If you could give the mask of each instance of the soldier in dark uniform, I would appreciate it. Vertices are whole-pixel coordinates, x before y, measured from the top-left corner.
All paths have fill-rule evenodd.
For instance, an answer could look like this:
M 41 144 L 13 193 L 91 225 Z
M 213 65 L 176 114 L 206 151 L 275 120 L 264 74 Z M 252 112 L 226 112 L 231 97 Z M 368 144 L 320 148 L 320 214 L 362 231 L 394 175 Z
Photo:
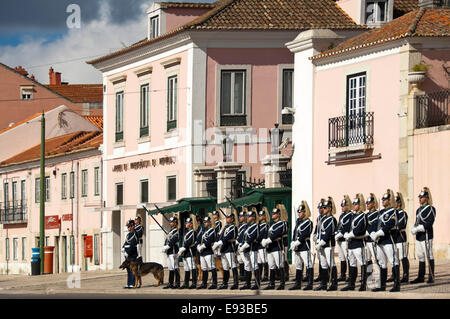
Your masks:
M 219 212 L 217 211 L 213 211 L 211 215 L 216 235 L 216 237 L 218 237 L 222 228 L 222 222 L 220 219 Z
M 344 235 L 350 231 L 352 211 L 350 210 L 351 206 L 351 201 L 348 195 L 344 195 L 344 198 L 341 202 L 341 213 L 339 217 L 338 225 L 337 230 L 335 237 L 340 263 L 341 275 L 338 281 L 346 281 L 347 263 L 348 255 L 348 251 L 347 242 L 344 238 Z
M 357 263 L 359 263 L 361 270 L 361 285 L 359 291 L 365 291 L 366 289 L 367 277 L 365 251 L 365 241 L 367 225 L 367 218 L 364 212 L 366 210 L 363 194 L 357 194 L 353 202 L 353 210 L 350 222 L 350 231 L 343 236 L 348 243 L 349 274 L 349 281 L 347 286 L 341 289 L 341 291 L 354 290 L 355 288 L 355 283 L 357 275 Z
M 412 284 L 424 282 L 426 259 L 429 263 L 429 275 L 427 283 L 434 283 L 434 259 L 432 246 L 433 234 L 433 226 L 436 216 L 436 209 L 432 206 L 433 205 L 430 189 L 425 186 L 419 195 L 419 202 L 421 206 L 416 210 L 416 220 L 414 226 L 411 230 L 412 235 L 416 235 L 416 251 L 419 261 L 419 265 L 418 276 L 415 280 L 411 281 Z
M 138 263 L 142 263 L 142 250 L 144 229 L 141 223 L 141 218 L 140 216 L 136 216 L 134 222 L 135 220 L 135 232 L 138 240 L 137 251 L 138 252 L 137 261 Z
M 137 237 L 135 233 L 135 224 L 133 220 L 129 220 L 126 225 L 128 229 L 128 231 L 124 245 L 122 247 L 122 251 L 126 259 L 128 259 L 131 261 L 136 261 L 138 255 L 137 250 L 138 241 Z M 127 285 L 123 288 L 133 288 L 135 284 L 135 278 L 129 268 L 127 268 Z
M 281 220 L 281 212 L 279 208 L 274 208 L 272 211 L 272 221 L 269 228 L 267 238 L 262 241 L 262 245 L 266 248 L 270 270 L 269 281 L 269 285 L 264 289 L 266 290 L 275 289 L 275 272 L 277 268 L 280 270 L 280 284 L 277 288 L 277 290 L 284 290 L 285 286 L 284 261 L 284 252 L 283 235 L 285 231 L 285 222 Z
M 207 289 L 217 289 L 217 271 L 215 265 L 213 253 L 212 246 L 216 240 L 215 230 L 212 226 L 212 222 L 210 217 L 205 217 L 203 220 L 204 227 L 204 232 L 201 239 L 200 243 L 197 247 L 197 249 L 200 253 L 200 258 L 201 268 L 203 273 L 202 284 L 196 289 L 205 289 L 207 286 L 208 272 L 211 272 L 212 276 L 212 284 Z
M 325 199 L 322 198 L 319 202 L 317 207 L 318 211 L 318 215 L 316 219 L 316 224 L 313 235 L 313 241 L 316 245 L 317 242 L 318 237 L 319 239 L 320 229 L 321 219 L 323 215 L 324 207 L 322 206 Z M 320 262 L 319 265 L 319 273 L 317 278 L 313 280 L 315 281 L 313 282 L 320 282 L 322 274 L 324 273 L 321 267 Z M 316 251 L 318 250 L 316 246 Z
M 381 267 L 380 274 L 380 282 L 381 284 L 379 288 L 372 289 L 372 291 L 385 291 L 387 279 L 387 259 L 393 267 L 394 277 L 394 287 L 389 291 L 394 292 L 400 291 L 399 265 L 398 254 L 392 234 L 395 233 L 395 228 L 397 225 L 397 215 L 394 207 L 395 203 L 395 198 L 392 190 L 388 189 L 382 198 L 382 204 L 384 208 L 380 210 L 378 221 L 378 231 L 370 233 L 370 236 L 377 245 L 377 249 L 376 253 L 378 261 Z
M 302 201 L 302 203 L 297 210 L 298 217 L 296 221 L 296 225 L 294 229 L 291 244 L 291 249 L 294 253 L 294 262 L 296 269 L 295 285 L 288 290 L 296 290 L 301 289 L 301 285 L 303 273 L 303 265 L 306 264 L 306 276 L 308 283 L 304 290 L 311 290 L 313 283 L 313 266 L 311 256 L 311 249 L 310 236 L 313 229 L 312 222 L 309 218 L 311 215 L 308 205 L 306 201 Z
M 226 216 L 226 226 L 220 234 L 218 240 L 213 244 L 212 248 L 213 250 L 220 249 L 222 265 L 224 272 L 223 280 L 222 285 L 217 288 L 219 290 L 228 288 L 228 282 L 230 275 L 229 271 L 231 268 L 233 275 L 234 285 L 230 288 L 233 290 L 238 288 L 238 274 L 235 253 L 236 240 L 238 231 L 235 223 L 237 222 L 234 210 L 232 213 Z
M 374 193 L 370 193 L 369 197 L 367 199 L 366 203 L 367 211 L 366 215 L 367 219 L 366 242 L 366 251 L 367 269 L 368 275 L 372 273 L 372 256 L 377 263 L 374 242 L 369 234 L 378 230 L 378 219 L 379 215 L 378 208 L 378 201 Z
M 398 251 L 400 262 L 401 260 L 403 271 L 403 276 L 400 282 L 403 283 L 409 283 L 409 271 L 408 248 L 407 237 L 406 230 L 408 218 L 406 211 L 404 211 L 404 206 L 405 206 L 402 194 L 398 191 L 395 198 L 396 206 L 395 205 L 398 220 L 397 221 L 397 228 L 393 236 Z M 387 280 L 387 282 L 393 281 L 393 275 L 391 280 Z
M 185 274 L 183 287 L 182 285 L 179 289 L 196 289 L 197 277 L 196 273 L 197 271 L 194 259 L 196 248 L 196 233 L 194 229 L 194 224 L 196 221 L 192 217 L 188 217 L 185 222 L 186 231 L 183 238 L 182 248 L 181 246 L 178 252 L 178 256 L 182 256 L 183 260 Z M 193 285 L 189 286 L 190 275 L 192 272 L 192 284 Z
M 178 289 L 180 286 L 180 275 L 178 269 L 178 246 L 179 238 L 178 221 L 177 217 L 171 217 L 169 220 L 169 224 L 171 228 L 168 234 L 164 244 L 163 251 L 167 256 L 167 262 L 169 273 L 169 280 L 168 284 L 162 289 Z M 173 284 L 174 280 L 175 276 L 175 285 Z
M 264 268 L 264 277 L 260 280 L 263 282 L 268 280 L 268 266 L 266 249 L 261 245 L 261 241 L 267 237 L 268 231 L 268 222 L 270 219 L 270 217 L 266 207 L 262 207 L 264 208 L 258 213 L 259 225 L 259 236 L 258 240 L 259 244 L 258 249 L 258 265 L 260 272 L 260 277 L 263 273 Z
M 193 275 L 195 276 L 195 281 L 197 284 L 200 268 L 201 270 L 200 261 L 200 254 L 197 249 L 197 246 L 201 243 L 201 239 L 203 235 L 204 230 L 203 219 L 200 215 L 196 215 L 195 218 L 195 222 L 196 220 L 197 227 L 193 226 L 196 234 L 196 241 L 194 251 L 193 249 L 194 254 L 194 258 L 196 271 Z M 193 287 L 192 289 L 196 288 L 197 287 Z
M 248 226 L 246 222 L 246 213 L 245 211 L 241 211 L 240 213 L 239 211 L 239 218 L 238 233 L 237 240 L 236 255 L 239 266 L 239 280 L 244 281 L 245 279 L 245 275 L 244 260 L 243 253 L 240 252 L 239 248 L 244 244 L 244 240 L 245 232 L 246 231 Z
M 245 232 L 244 237 L 243 243 L 239 249 L 239 250 L 243 255 L 245 274 L 245 285 L 240 288 L 242 290 L 246 289 L 250 289 L 254 290 L 259 289 L 260 283 L 260 279 L 257 260 L 258 241 L 259 233 L 259 227 L 256 221 L 256 210 L 253 209 L 247 213 L 247 228 Z M 255 279 L 255 285 L 251 287 L 250 285 L 251 279 L 251 272 L 253 271 Z

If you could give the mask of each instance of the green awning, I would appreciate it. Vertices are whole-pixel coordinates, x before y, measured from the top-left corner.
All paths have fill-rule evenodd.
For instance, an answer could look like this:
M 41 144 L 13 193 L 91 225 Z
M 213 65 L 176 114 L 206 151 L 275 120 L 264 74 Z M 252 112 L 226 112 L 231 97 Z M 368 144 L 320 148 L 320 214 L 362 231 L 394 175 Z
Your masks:
M 258 192 L 252 191 L 249 195 L 232 200 L 233 205 L 237 207 L 247 205 L 256 205 L 262 203 L 263 198 L 262 194 Z M 220 203 L 216 206 L 219 207 L 230 207 L 231 205 L 229 201 L 225 201 L 227 202 Z
M 206 210 L 207 212 L 211 212 L 215 210 L 216 204 L 216 197 L 193 197 L 191 198 L 185 198 L 179 199 L 177 204 L 172 205 L 160 208 L 160 210 L 156 209 L 149 211 L 150 215 L 161 213 L 165 214 L 170 213 L 174 213 L 186 211 L 189 211 L 194 214 L 198 214 L 202 210 Z

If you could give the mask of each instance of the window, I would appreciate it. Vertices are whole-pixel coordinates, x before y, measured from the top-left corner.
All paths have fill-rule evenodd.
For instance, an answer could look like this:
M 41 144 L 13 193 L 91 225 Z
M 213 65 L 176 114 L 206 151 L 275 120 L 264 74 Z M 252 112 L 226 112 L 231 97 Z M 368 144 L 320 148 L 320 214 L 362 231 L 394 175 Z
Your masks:
M 23 180 L 21 182 L 21 200 L 22 206 L 25 204 L 26 200 L 26 182 L 27 181 Z
M 140 137 L 147 136 L 149 135 L 149 84 L 144 84 L 146 85 L 141 85 L 140 92 Z
M 149 198 L 148 194 L 149 192 L 149 187 L 148 180 L 142 180 L 140 181 L 141 197 L 141 203 L 147 203 Z
M 18 238 L 13 238 L 13 260 L 18 260 Z
M 26 237 L 22 237 L 22 251 L 21 249 L 22 260 L 25 261 L 26 259 L 26 239 L 27 239 Z
M 21 87 L 20 93 L 21 95 L 21 99 L 24 100 L 32 100 L 33 98 L 33 88 L 28 86 L 26 87 Z
M 35 181 L 35 202 L 38 203 L 40 202 L 40 178 L 36 178 Z
M 124 95 L 123 91 L 116 93 L 116 115 L 115 136 L 115 140 L 116 142 L 123 141 L 123 101 Z
M 350 141 L 355 140 L 356 136 L 364 135 L 365 122 L 366 102 L 366 72 L 362 73 L 351 75 L 347 77 L 347 112 L 346 116 L 347 136 L 347 140 L 351 143 Z
M 168 176 L 167 179 L 167 200 L 170 201 L 175 201 L 177 196 L 176 193 L 176 176 Z
M 177 120 L 177 96 L 178 92 L 177 87 L 177 76 L 172 76 L 168 78 L 167 107 L 167 131 L 168 131 L 177 127 L 176 118 Z
M 366 24 L 373 23 L 385 22 L 386 21 L 387 13 L 387 1 L 385 0 L 380 0 L 376 1 L 367 1 L 366 4 Z
M 99 234 L 94 234 L 93 242 L 94 256 L 94 264 L 96 265 L 100 265 L 100 258 L 99 241 Z
M 246 70 L 236 70 L 230 71 L 226 70 L 221 72 L 221 91 L 220 95 L 221 125 L 225 126 L 230 125 L 246 125 L 246 116 L 245 102 L 246 98 L 245 93 Z
M 18 205 L 17 200 L 18 202 L 17 186 L 17 182 L 15 181 L 13 182 L 12 183 L 12 203 L 13 207 L 19 206 Z
M 97 196 L 100 194 L 100 169 L 99 167 L 95 167 L 94 170 L 94 195 Z
M 62 199 L 66 199 L 67 197 L 67 174 L 65 173 L 64 172 L 61 176 L 61 197 Z
M 45 238 L 45 246 L 49 246 L 50 244 L 50 238 L 51 237 L 47 236 Z
M 282 88 L 282 108 L 288 107 L 292 108 L 293 106 L 293 76 L 294 70 L 292 69 L 284 69 L 283 71 Z M 293 119 L 292 114 L 282 114 L 282 124 L 291 124 L 293 123 Z
M 71 235 L 70 238 L 70 264 L 73 265 L 75 264 L 75 240 L 73 235 Z
M 123 205 L 123 183 L 117 183 L 116 186 L 116 205 Z
M 9 183 L 5 182 L 4 185 L 4 198 L 5 208 L 6 210 L 9 206 Z
M 159 16 L 154 17 L 150 18 L 150 37 L 151 39 L 155 38 L 159 36 Z
M 10 259 L 10 247 L 9 238 L 6 238 L 5 241 L 5 257 L 7 261 Z
M 75 174 L 74 172 L 70 172 L 70 178 L 69 182 L 70 186 L 69 192 L 70 190 L 70 198 L 74 198 L 75 186 Z
M 50 177 L 45 177 L 45 202 L 50 201 Z
M 81 196 L 83 197 L 87 197 L 88 181 L 88 169 L 87 171 L 86 169 L 81 171 Z

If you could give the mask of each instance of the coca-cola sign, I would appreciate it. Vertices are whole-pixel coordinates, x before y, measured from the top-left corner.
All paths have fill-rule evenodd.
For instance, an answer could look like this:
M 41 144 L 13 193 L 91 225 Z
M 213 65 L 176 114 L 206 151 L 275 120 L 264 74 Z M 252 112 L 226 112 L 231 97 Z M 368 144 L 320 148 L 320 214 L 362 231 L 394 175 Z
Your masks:
M 45 219 L 45 229 L 59 229 L 60 225 L 59 215 L 54 215 L 52 216 L 46 216 Z

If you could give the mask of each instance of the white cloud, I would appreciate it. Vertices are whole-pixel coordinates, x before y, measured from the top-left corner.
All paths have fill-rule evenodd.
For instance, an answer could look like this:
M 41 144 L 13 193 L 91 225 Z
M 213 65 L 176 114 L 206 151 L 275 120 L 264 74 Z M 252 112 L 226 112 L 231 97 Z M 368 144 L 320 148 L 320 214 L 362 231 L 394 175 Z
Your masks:
M 145 11 L 149 4 L 141 5 L 142 14 L 135 20 L 119 25 L 111 21 L 108 2 L 102 2 L 100 19 L 85 24 L 81 21 L 81 29 L 71 29 L 62 37 L 50 42 L 43 38 L 35 39 L 30 39 L 16 46 L 0 47 L 0 61 L 11 67 L 22 65 L 30 74 L 34 74 L 37 81 L 48 84 L 48 71 L 51 65 L 55 71 L 62 73 L 62 81 L 66 81 L 71 84 L 84 83 L 102 83 L 101 73 L 90 65 L 84 62 L 117 50 L 123 47 L 123 43 L 128 46 L 146 37 L 147 24 Z

